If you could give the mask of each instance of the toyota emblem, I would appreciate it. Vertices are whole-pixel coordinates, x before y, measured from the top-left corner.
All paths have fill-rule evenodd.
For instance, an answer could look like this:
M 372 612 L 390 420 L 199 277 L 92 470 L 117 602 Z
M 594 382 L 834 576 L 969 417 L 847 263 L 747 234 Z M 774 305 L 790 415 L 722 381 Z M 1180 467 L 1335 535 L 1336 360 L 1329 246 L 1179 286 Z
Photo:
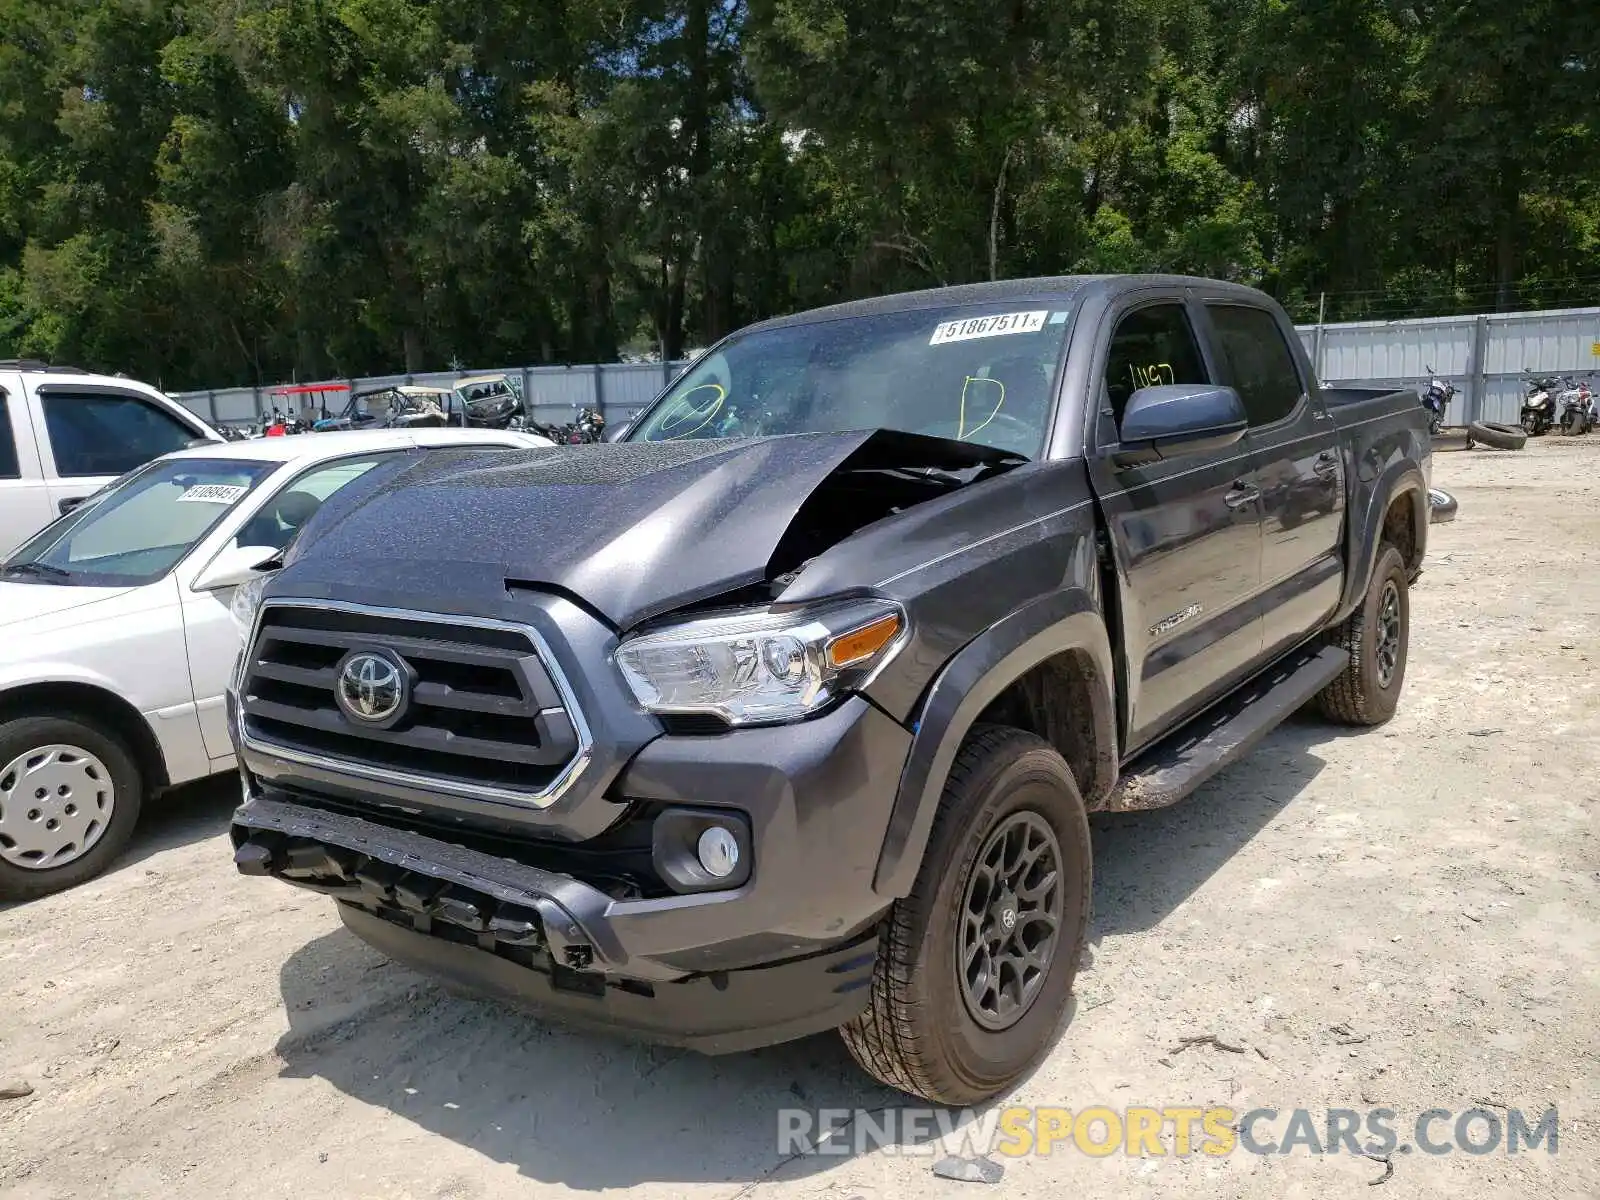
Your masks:
M 346 717 L 361 724 L 376 725 L 389 721 L 402 712 L 408 699 L 409 685 L 408 673 L 400 660 L 388 654 L 376 652 L 358 652 L 347 657 L 340 669 L 335 690 L 337 704 Z

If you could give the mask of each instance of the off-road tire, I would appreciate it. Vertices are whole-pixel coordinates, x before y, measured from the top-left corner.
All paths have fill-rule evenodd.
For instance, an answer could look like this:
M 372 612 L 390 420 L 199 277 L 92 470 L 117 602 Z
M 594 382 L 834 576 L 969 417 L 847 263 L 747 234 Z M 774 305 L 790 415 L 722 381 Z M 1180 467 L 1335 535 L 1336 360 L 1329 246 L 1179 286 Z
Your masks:
M 1058 752 L 1040 737 L 1010 727 L 977 726 L 960 749 L 942 796 L 921 868 L 910 894 L 895 903 L 884 923 L 868 1009 L 840 1029 L 846 1046 L 861 1067 L 884 1084 L 937 1104 L 957 1106 L 979 1103 L 1019 1081 L 1049 1049 L 1060 1029 L 1087 938 L 1092 877 L 1090 835 L 1084 806 L 1071 770 Z M 970 1015 L 956 974 L 956 933 L 969 873 L 990 831 L 1011 814 L 1028 810 L 1044 818 L 1057 838 L 1061 860 L 1062 916 L 1053 958 L 1034 1001 L 1017 1023 L 999 1033 L 983 1029 Z
M 1528 436 L 1527 432 L 1522 427 L 1490 422 L 1473 422 L 1468 426 L 1469 445 L 1480 442 L 1492 448 L 1515 451 L 1524 449 Z
M 98 841 L 80 857 L 53 869 L 33 870 L 0 860 L 0 902 L 29 900 L 72 888 L 102 873 L 125 848 L 139 819 L 144 784 L 135 758 L 121 738 L 85 716 L 63 715 L 21 718 L 0 724 L 0 767 L 37 746 L 64 744 L 78 746 L 100 759 L 110 773 L 115 791 L 113 813 Z
M 1327 638 L 1329 643 L 1348 650 L 1350 658 L 1346 669 L 1316 696 L 1321 713 L 1330 720 L 1353 726 L 1376 726 L 1389 720 L 1395 712 L 1404 680 L 1409 643 L 1409 588 L 1407 568 L 1399 550 L 1390 543 L 1381 544 L 1366 595 L 1351 616 Z M 1400 630 L 1398 665 L 1387 689 L 1380 685 L 1375 662 L 1381 603 L 1385 584 L 1392 580 L 1398 588 Z

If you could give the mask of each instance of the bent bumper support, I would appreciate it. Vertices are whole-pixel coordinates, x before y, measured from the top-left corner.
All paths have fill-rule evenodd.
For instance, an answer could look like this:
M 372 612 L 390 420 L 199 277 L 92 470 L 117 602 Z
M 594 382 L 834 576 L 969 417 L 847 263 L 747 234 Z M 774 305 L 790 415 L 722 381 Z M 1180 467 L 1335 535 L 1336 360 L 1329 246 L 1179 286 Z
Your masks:
M 608 916 L 612 898 L 576 879 L 364 819 L 257 796 L 235 811 L 232 830 L 236 865 L 243 874 L 260 875 L 332 896 L 347 927 L 364 941 L 402 963 L 479 993 L 528 1004 L 572 1022 L 711 1053 L 735 1052 L 805 1036 L 838 1026 L 860 1012 L 868 1003 L 878 941 L 876 927 L 817 952 L 765 965 L 684 975 L 640 955 L 630 955 Z
M 354 817 L 267 799 L 253 799 L 234 814 L 235 863 L 242 874 L 270 876 L 356 904 L 394 907 L 427 923 L 436 920 L 513 944 L 546 946 L 555 961 L 574 969 L 623 967 L 628 959 L 620 946 L 586 930 L 579 911 L 597 922 L 609 900 L 604 893 L 566 877 L 406 831 L 393 829 Z

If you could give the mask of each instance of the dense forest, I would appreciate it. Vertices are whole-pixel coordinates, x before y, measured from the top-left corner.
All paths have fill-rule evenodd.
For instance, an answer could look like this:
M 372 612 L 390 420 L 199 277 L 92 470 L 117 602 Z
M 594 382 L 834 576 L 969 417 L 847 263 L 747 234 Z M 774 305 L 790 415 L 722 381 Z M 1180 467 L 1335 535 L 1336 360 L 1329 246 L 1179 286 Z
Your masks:
M 1091 271 L 1175 270 L 1217 275 L 1265 286 L 1303 320 L 1401 316 L 1600 302 L 1600 19 L 1570 0 L 291 0 L 0 0 L 0 352 L 131 373 L 174 388 L 470 365 L 611 360 L 619 355 L 678 354 L 755 318 L 869 293 L 996 277 Z

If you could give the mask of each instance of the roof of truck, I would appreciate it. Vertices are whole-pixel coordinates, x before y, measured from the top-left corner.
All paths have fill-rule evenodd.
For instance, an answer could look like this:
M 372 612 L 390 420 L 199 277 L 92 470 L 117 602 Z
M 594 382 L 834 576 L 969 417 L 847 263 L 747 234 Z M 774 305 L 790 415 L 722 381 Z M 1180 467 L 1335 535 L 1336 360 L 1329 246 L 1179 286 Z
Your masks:
M 984 304 L 1012 300 L 1065 300 L 1093 285 L 1128 288 L 1160 286 L 1202 286 L 1212 289 L 1246 292 L 1251 289 L 1217 280 L 1178 275 L 1150 274 L 1106 274 L 1036 277 L 965 284 L 865 298 L 775 318 L 752 325 L 749 329 L 772 329 L 824 321 L 951 306 Z

